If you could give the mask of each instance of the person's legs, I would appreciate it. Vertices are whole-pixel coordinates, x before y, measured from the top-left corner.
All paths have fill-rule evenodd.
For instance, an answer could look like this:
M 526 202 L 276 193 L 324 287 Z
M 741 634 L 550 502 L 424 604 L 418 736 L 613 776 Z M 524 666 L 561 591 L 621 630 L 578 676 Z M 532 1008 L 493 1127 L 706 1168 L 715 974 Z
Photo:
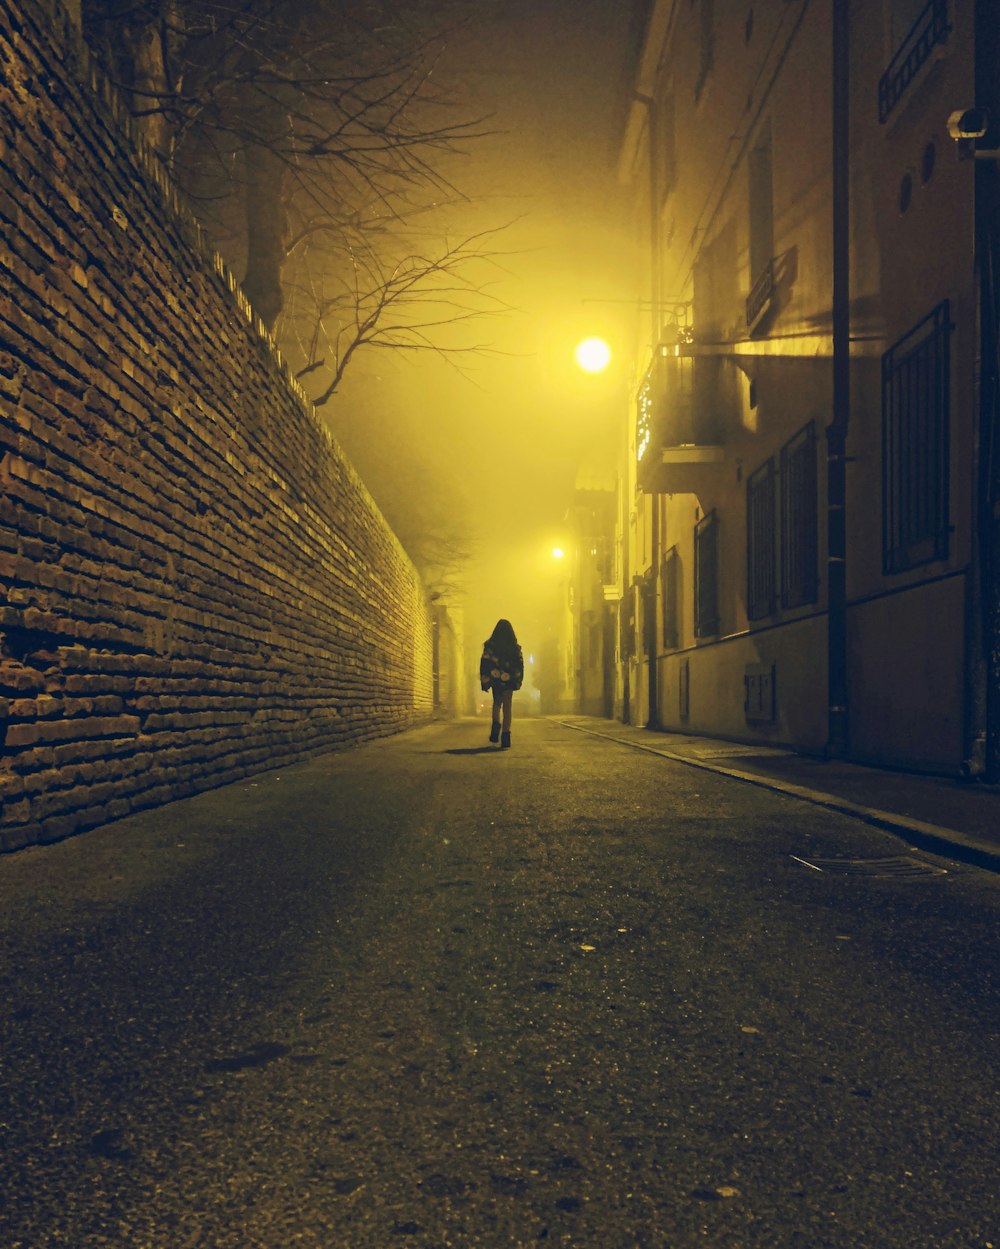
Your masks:
M 509 733 L 511 728 L 512 706 L 513 690 L 505 690 L 501 696 L 501 702 L 503 718 L 503 731 Z
M 492 719 L 489 742 L 496 743 L 499 739 L 500 734 L 501 702 L 501 696 L 500 692 L 494 689 L 493 694 Z

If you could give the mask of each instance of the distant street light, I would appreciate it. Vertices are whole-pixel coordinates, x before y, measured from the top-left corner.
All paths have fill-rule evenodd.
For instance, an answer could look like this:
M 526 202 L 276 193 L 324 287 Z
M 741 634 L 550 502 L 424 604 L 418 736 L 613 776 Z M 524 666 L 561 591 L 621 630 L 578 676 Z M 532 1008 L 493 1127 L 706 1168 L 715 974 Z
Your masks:
M 552 551 L 552 557 L 555 559 L 560 559 L 564 558 L 564 550 L 559 547 L 555 547 Z
M 580 342 L 575 351 L 575 358 L 579 366 L 587 372 L 596 373 L 603 371 L 610 364 L 611 354 L 609 346 L 603 339 L 596 337 L 590 337 Z

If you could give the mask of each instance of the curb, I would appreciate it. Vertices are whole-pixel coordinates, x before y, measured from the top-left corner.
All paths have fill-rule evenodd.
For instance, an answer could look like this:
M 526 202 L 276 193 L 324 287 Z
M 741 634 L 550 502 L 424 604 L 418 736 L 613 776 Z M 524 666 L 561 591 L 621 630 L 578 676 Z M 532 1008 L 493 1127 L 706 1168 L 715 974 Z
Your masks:
M 623 746 L 653 754 L 692 767 L 763 788 L 847 815 L 889 832 L 903 836 L 913 845 L 930 852 L 1000 874 L 1000 849 L 968 834 L 892 812 L 855 803 L 832 794 L 761 775 L 690 758 L 665 748 L 623 738 L 559 718 L 556 722 L 567 728 L 599 737 Z

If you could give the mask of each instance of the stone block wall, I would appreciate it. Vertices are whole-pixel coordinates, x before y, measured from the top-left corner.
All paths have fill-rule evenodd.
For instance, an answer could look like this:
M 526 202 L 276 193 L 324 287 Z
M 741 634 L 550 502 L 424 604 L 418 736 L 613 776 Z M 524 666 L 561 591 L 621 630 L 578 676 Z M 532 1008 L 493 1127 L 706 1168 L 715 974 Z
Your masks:
M 222 264 L 213 256 L 135 136 L 114 96 L 92 73 L 72 25 L 49 0 L 0 0 L 0 815 L 0 850 L 42 842 L 268 768 L 415 724 L 432 712 L 432 618 L 419 577 L 351 466 L 315 417 Z

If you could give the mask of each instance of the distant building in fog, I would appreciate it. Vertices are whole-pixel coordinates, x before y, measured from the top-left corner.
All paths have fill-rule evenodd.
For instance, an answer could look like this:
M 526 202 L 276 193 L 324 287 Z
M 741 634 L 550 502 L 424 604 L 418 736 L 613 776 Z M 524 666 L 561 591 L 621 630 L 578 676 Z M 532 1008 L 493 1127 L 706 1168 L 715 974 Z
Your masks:
M 616 676 L 613 660 L 617 642 L 616 604 L 620 599 L 620 553 L 615 537 L 617 494 L 613 473 L 592 466 L 578 474 L 567 525 L 572 540 L 571 587 L 574 606 L 570 650 L 572 654 L 573 704 L 583 714 L 611 717 L 615 715 Z
M 838 752 L 869 761 L 1000 779 L 995 553 L 1000 450 L 996 418 L 998 162 L 982 152 L 1000 146 L 996 5 L 982 0 L 769 0 L 659 0 L 651 4 L 634 67 L 619 164 L 634 210 L 637 264 L 636 376 L 613 524 L 605 496 L 583 545 L 607 564 L 606 540 L 615 541 L 613 586 L 597 571 L 575 595 L 579 706 L 670 729 Z M 839 39 L 850 90 L 835 110 L 834 53 Z M 992 106 L 993 120 L 983 122 L 953 113 Z M 611 630 L 594 586 L 618 617 Z M 835 404 L 835 359 L 845 366 Z

